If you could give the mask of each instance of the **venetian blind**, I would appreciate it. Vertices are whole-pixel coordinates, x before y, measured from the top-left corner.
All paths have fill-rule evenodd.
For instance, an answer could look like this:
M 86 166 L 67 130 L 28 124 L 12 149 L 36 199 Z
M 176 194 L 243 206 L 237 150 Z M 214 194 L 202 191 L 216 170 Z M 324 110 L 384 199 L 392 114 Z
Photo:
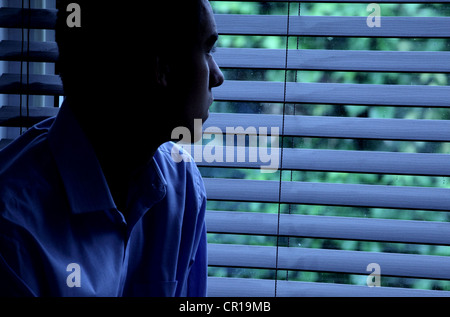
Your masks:
M 450 104 L 449 74 L 450 69 L 448 1 L 420 1 L 416 4 L 406 1 L 379 1 L 377 5 L 366 1 L 287 1 L 226 3 L 214 0 L 217 24 L 221 39 L 215 57 L 227 80 L 215 90 L 216 104 L 205 131 L 214 140 L 203 145 L 203 155 L 211 153 L 201 164 L 210 201 L 208 215 L 210 274 L 210 296 L 447 296 L 450 273 L 448 251 L 450 194 L 447 183 L 449 160 L 447 143 L 450 139 L 447 109 Z M 268 144 L 279 160 L 277 173 L 262 173 L 261 166 L 268 166 L 267 156 L 252 149 Z M 232 134 L 245 134 L 244 149 L 229 154 L 230 146 L 238 144 L 239 140 L 216 134 L 231 128 Z M 261 135 L 261 127 L 264 134 L 274 128 L 280 131 L 279 142 L 267 141 Z M 224 150 L 214 152 L 206 147 L 223 142 Z
M 191 149 L 191 153 L 202 170 L 209 199 L 207 217 L 209 252 L 209 296 L 444 296 L 450 289 L 450 227 L 448 215 L 450 208 L 449 112 L 450 32 L 449 1 L 378 1 L 378 7 L 369 7 L 370 1 L 242 1 L 236 2 L 212 1 L 221 38 L 214 56 L 228 80 L 214 91 L 216 101 L 204 129 L 204 141 Z M 52 66 L 58 55 L 52 36 L 56 15 L 53 1 L 8 1 L 8 6 L 0 7 L 0 25 L 5 35 L 0 43 L 0 60 L 5 61 L 0 81 L 0 89 L 4 102 L 0 112 L 0 125 L 11 127 L 27 127 L 57 112 L 62 85 Z M 424 15 L 407 14 L 409 6 L 413 6 Z M 353 6 L 361 7 L 359 16 L 354 16 Z M 12 138 L 8 136 L 1 142 L 6 143 Z M 330 9 L 319 9 L 328 4 Z

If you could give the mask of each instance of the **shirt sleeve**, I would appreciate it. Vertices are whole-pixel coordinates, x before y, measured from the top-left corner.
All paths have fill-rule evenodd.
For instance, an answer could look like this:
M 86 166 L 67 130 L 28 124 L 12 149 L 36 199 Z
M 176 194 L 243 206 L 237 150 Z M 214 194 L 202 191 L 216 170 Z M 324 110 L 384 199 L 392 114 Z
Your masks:
M 201 238 L 198 247 L 195 260 L 193 264 L 189 275 L 188 288 L 188 292 L 187 297 L 205 297 L 207 294 L 207 253 L 206 230 L 206 226 L 204 226 L 202 232 Z
M 192 265 L 189 275 L 188 280 L 188 284 L 187 297 L 203 297 L 207 296 L 207 282 L 208 272 L 207 249 L 207 233 L 205 220 L 206 200 L 205 196 L 200 206 L 198 222 L 199 231 L 199 242 L 196 250 L 194 263 Z

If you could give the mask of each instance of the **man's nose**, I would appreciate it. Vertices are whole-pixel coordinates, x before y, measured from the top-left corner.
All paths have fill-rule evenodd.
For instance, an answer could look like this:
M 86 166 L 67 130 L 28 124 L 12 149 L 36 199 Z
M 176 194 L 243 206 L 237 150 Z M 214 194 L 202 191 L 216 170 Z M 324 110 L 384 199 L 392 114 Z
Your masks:
M 223 84 L 224 80 L 224 76 L 222 72 L 215 61 L 213 59 L 213 63 L 212 68 L 210 72 L 210 88 L 218 87 L 219 86 Z

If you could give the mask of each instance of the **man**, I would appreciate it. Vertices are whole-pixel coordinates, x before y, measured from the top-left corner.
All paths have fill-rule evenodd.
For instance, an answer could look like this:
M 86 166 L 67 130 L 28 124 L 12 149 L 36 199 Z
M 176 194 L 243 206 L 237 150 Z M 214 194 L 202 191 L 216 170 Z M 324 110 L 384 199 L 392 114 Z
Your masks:
M 222 84 L 224 78 L 210 53 L 218 36 L 211 7 L 206 0 L 137 2 L 133 7 L 119 6 L 113 1 L 77 1 L 81 10 L 79 27 L 69 27 L 67 6 L 71 1 L 60 1 L 56 35 L 60 53 L 59 67 L 66 97 L 58 116 L 37 124 L 0 153 L 0 296 L 205 296 L 207 272 L 205 215 L 206 195 L 199 171 L 193 162 L 175 162 L 172 157 L 171 131 L 178 126 L 186 127 L 196 136 L 194 119 L 206 120 L 212 100 L 211 89 Z M 145 7 L 140 3 L 150 3 Z

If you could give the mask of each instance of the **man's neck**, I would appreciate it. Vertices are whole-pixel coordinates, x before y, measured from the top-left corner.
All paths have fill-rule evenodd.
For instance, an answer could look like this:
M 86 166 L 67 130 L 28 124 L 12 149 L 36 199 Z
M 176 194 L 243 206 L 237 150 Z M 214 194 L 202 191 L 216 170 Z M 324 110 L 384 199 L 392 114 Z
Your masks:
M 138 124 L 126 119 L 127 114 L 123 113 L 123 119 L 118 115 L 114 115 L 114 111 L 106 112 L 102 115 L 97 110 L 87 115 L 81 116 L 79 112 L 75 110 L 74 113 L 82 129 L 93 148 L 95 152 L 116 205 L 121 212 L 126 214 L 126 205 L 130 181 L 133 175 L 140 169 L 149 163 L 159 146 L 166 141 L 163 137 L 164 133 L 157 133 L 156 124 L 152 125 L 149 117 L 148 128 L 144 128 Z M 86 109 L 85 104 L 82 108 Z

